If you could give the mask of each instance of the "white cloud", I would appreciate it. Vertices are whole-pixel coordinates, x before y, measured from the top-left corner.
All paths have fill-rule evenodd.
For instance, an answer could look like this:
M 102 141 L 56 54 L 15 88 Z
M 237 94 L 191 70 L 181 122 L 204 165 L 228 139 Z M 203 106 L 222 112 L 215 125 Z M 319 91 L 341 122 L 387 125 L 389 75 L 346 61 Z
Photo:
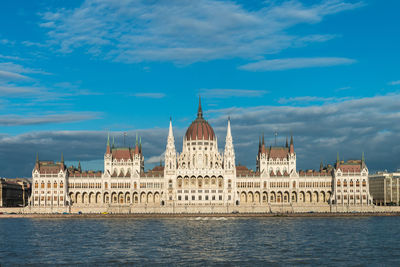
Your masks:
M 133 96 L 138 97 L 148 98 L 152 98 L 156 99 L 163 98 L 166 96 L 164 93 L 137 93 L 133 94 Z
M 240 97 L 257 97 L 262 96 L 268 93 L 268 91 L 262 90 L 254 90 L 234 89 L 201 89 L 199 94 L 203 97 L 214 98 L 219 98 Z
M 398 81 L 393 81 L 388 84 L 390 85 L 399 85 L 400 84 L 400 80 L 396 80 Z
M 308 68 L 317 67 L 324 67 L 340 65 L 348 65 L 357 62 L 353 59 L 346 58 L 328 57 L 316 57 L 314 58 L 289 58 L 283 59 L 263 60 L 256 62 L 246 64 L 239 67 L 239 69 L 250 71 L 276 71 L 292 69 Z
M 82 5 L 74 9 L 58 9 L 41 14 L 43 19 L 40 26 L 48 31 L 49 42 L 65 53 L 70 52 L 79 47 L 86 47 L 88 52 L 107 59 L 129 63 L 145 61 L 170 61 L 180 64 L 189 64 L 194 62 L 218 59 L 235 58 L 256 59 L 267 54 L 276 53 L 287 48 L 305 45 L 316 42 L 324 42 L 336 37 L 336 35 L 311 33 L 301 36 L 287 33 L 289 29 L 299 24 L 312 24 L 319 23 L 325 16 L 362 7 L 362 2 L 349 3 L 342 0 L 327 0 L 311 5 L 302 3 L 296 0 L 265 2 L 261 8 L 250 10 L 233 1 L 199 0 L 144 1 L 134 0 L 119 1 L 101 0 L 85 0 Z
M 303 96 L 299 97 L 281 98 L 280 98 L 277 103 L 284 104 L 290 103 L 292 104 L 299 103 L 303 104 L 307 104 L 317 102 L 326 103 L 337 102 L 341 102 L 346 100 L 350 100 L 353 98 L 349 97 L 326 97 L 308 96 Z
M 51 124 L 55 123 L 59 123 L 74 122 L 87 120 L 94 119 L 98 118 L 99 114 L 91 112 L 86 112 L 84 113 L 80 113 L 58 114 L 53 114 L 38 116 L 29 116 L 13 115 L 9 114 L 0 116 L 0 126 L 9 126 L 28 125 Z
M 3 80 L 7 80 L 5 81 L 12 80 L 18 80 L 29 79 L 29 77 L 16 73 L 5 71 L 0 70 L 0 81 Z

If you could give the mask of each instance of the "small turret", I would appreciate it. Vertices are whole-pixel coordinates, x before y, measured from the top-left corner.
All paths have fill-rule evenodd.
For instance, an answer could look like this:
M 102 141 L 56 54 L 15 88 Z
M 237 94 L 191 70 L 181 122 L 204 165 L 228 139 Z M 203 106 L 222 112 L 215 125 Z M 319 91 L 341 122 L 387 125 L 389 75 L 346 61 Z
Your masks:
M 110 137 L 108 132 L 107 141 L 106 154 L 110 154 L 111 153 L 110 144 Z
M 294 148 L 293 135 L 291 135 L 290 146 L 289 152 L 292 154 L 294 153 Z

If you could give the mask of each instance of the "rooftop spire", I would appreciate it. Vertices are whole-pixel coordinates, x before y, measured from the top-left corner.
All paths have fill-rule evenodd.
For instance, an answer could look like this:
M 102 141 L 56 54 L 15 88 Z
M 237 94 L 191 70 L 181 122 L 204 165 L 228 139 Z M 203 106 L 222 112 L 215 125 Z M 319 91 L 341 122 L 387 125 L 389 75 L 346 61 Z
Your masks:
M 141 138 L 140 136 L 139 143 L 139 152 L 143 151 L 142 150 L 142 145 Z
M 365 158 L 364 151 L 362 153 L 362 163 L 366 162 L 365 161 Z
M 263 131 L 262 138 L 262 145 L 265 145 L 264 134 L 264 133 Z
M 286 145 L 285 145 L 287 149 L 288 147 L 288 137 L 286 137 Z
M 61 151 L 61 163 L 64 163 L 63 151 L 62 153 Z
M 114 148 L 115 144 L 115 139 L 113 135 L 112 148 Z
M 289 153 L 294 153 L 294 148 L 293 135 L 291 135 L 290 146 L 289 151 L 291 152 Z
M 138 133 L 136 133 L 136 147 L 138 144 Z
M 107 142 L 106 151 L 107 154 L 110 154 L 111 153 L 110 146 L 110 139 L 109 141 L 110 137 L 108 132 Z
M 230 138 L 231 136 L 231 130 L 230 121 L 230 117 L 228 117 L 227 133 L 227 138 Z
M 79 160 L 78 165 L 78 169 L 81 173 L 81 165 Z
M 199 94 L 199 104 L 198 109 L 197 118 L 203 118 L 203 116 L 201 104 L 201 99 Z
M 39 161 L 38 151 L 36 154 L 36 163 L 40 162 Z

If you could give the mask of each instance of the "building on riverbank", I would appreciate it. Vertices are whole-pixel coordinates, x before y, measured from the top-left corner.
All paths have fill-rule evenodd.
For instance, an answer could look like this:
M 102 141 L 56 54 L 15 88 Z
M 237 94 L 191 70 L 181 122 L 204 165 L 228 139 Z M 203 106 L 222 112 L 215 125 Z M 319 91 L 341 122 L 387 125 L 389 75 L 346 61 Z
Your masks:
M 296 164 L 297 157 L 292 136 L 283 146 L 267 146 L 263 137 L 259 140 L 256 171 L 235 164 L 235 153 L 230 119 L 228 118 L 224 152 L 219 151 L 217 138 L 211 125 L 204 119 L 200 101 L 197 116 L 185 132 L 181 153 L 176 152 L 172 123 L 170 120 L 163 165 L 157 166 L 145 172 L 141 141 L 136 138 L 136 147 L 117 147 L 107 139 L 106 151 L 104 155 L 104 172 L 94 171 L 82 171 L 81 167 L 67 167 L 62 156 L 60 162 L 40 161 L 38 156 L 32 173 L 33 183 L 33 192 L 30 201 L 32 211 L 45 212 L 53 212 L 67 210 L 83 210 L 87 212 L 167 212 L 180 213 L 203 212 L 208 213 L 234 211 L 235 208 L 252 212 L 273 210 L 278 206 L 281 210 L 294 211 L 299 207 L 308 206 L 322 211 L 331 210 L 332 205 L 341 207 L 356 206 L 366 207 L 372 205 L 372 199 L 369 193 L 368 170 L 364 160 L 337 161 L 335 165 L 320 166 L 320 170 L 297 171 Z
M 386 172 L 378 172 L 375 174 L 370 174 L 369 177 L 370 188 L 370 192 L 374 200 L 374 204 L 381 206 L 394 205 L 400 205 L 400 172 L 395 172 L 391 173 L 384 171 Z
M 26 206 L 29 202 L 28 202 L 31 191 L 31 185 L 29 180 L 20 178 L 15 179 L 5 178 L 0 178 L 0 207 L 22 207 Z

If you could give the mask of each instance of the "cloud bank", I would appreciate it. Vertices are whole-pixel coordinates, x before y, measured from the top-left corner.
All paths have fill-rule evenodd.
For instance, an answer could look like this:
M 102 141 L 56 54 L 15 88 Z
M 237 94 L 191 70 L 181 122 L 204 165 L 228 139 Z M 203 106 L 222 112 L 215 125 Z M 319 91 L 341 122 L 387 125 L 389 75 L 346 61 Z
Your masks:
M 311 33 L 302 35 L 290 34 L 289 30 L 297 25 L 304 24 L 315 24 L 321 22 L 326 16 L 358 8 L 365 5 L 361 2 L 349 2 L 338 0 L 326 0 L 313 4 L 304 4 L 297 0 L 264 2 L 258 9 L 249 10 L 237 2 L 233 1 L 199 0 L 144 1 L 136 0 L 115 1 L 105 0 L 85 0 L 80 7 L 72 9 L 63 8 L 42 13 L 40 26 L 48 32 L 49 44 L 63 53 L 68 53 L 83 47 L 92 55 L 114 61 L 129 63 L 148 61 L 169 61 L 179 64 L 187 64 L 218 59 L 239 58 L 258 60 L 268 54 L 273 54 L 288 48 L 305 46 L 312 43 L 325 42 L 337 36 L 333 34 L 319 34 Z
M 210 111 L 212 118 L 208 118 L 218 137 L 220 149 L 224 146 L 227 118 L 230 115 L 237 162 L 254 168 L 259 137 L 264 131 L 267 145 L 274 145 L 274 131 L 278 131 L 278 144 L 284 145 L 286 136 L 294 135 L 295 146 L 298 162 L 298 169 L 313 168 L 318 168 L 321 161 L 331 163 L 335 161 L 337 151 L 341 158 L 361 158 L 361 152 L 365 152 L 367 164 L 371 171 L 386 169 L 395 170 L 400 167 L 400 95 L 396 94 L 334 101 L 310 106 L 263 106 L 248 108 L 235 107 Z M 0 168 L 2 172 L 0 176 L 29 176 L 33 167 L 36 153 L 38 151 L 41 159 L 58 159 L 63 151 L 66 160 L 73 161 L 86 161 L 101 160 L 104 155 L 107 133 L 102 131 L 49 131 L 47 132 L 33 132 L 15 136 L 5 135 L 0 136 Z M 146 160 L 146 169 L 158 163 L 160 157 L 165 149 L 168 129 L 153 128 L 128 132 L 126 144 L 134 145 L 136 131 L 142 136 L 143 150 Z M 182 137 L 186 129 L 175 128 L 174 132 L 178 153 L 182 146 Z M 112 133 L 116 138 L 117 145 L 122 145 L 122 133 Z

